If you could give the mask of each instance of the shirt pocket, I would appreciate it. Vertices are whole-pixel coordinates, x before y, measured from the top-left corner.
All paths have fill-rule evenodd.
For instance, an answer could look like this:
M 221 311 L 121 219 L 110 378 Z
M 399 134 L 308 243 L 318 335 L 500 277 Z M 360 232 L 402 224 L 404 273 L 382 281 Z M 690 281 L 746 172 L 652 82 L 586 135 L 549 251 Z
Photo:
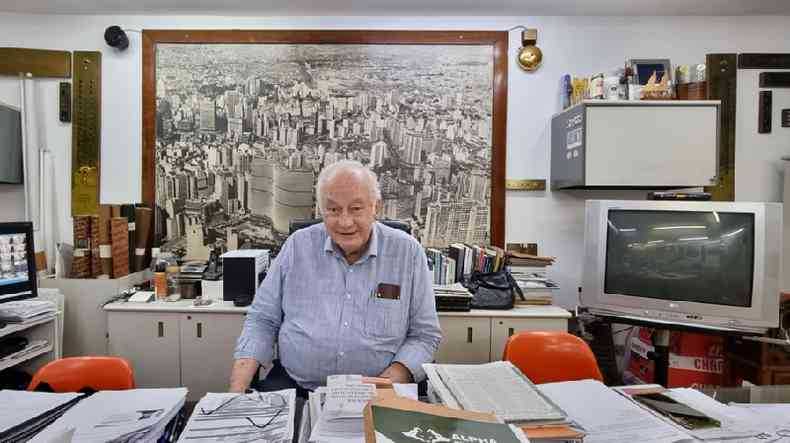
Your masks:
M 365 316 L 365 332 L 368 336 L 381 339 L 400 339 L 403 334 L 402 305 L 402 300 L 383 299 L 369 296 Z

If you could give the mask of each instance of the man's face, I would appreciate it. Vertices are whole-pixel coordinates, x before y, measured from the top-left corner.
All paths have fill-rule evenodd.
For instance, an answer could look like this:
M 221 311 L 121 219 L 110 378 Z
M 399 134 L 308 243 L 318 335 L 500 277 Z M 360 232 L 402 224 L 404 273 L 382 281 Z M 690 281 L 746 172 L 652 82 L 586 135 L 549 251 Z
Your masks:
M 323 201 L 321 205 L 326 228 L 332 240 L 343 252 L 349 262 L 356 261 L 364 251 L 370 238 L 374 221 L 375 222 L 376 202 L 362 179 L 355 173 L 339 173 L 330 180 L 325 186 Z

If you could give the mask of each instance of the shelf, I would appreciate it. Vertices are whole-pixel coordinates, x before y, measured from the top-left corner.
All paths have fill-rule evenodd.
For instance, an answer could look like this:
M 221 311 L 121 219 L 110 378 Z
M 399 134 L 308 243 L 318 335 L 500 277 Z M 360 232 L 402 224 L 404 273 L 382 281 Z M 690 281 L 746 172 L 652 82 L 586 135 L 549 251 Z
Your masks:
M 0 371 L 1 371 L 27 361 L 44 354 L 51 352 L 53 350 L 53 346 L 51 343 L 38 350 L 30 353 L 17 358 L 10 358 L 1 362 L 0 363 Z M 18 353 L 11 354 L 11 357 L 18 354 L 24 353 L 25 349 L 22 350 L 17 352 Z
M 0 329 L 0 338 L 14 333 L 20 331 L 42 324 L 55 320 L 57 318 L 57 314 L 55 312 L 54 314 L 39 318 L 34 319 L 34 320 L 21 323 L 9 323 L 4 327 Z

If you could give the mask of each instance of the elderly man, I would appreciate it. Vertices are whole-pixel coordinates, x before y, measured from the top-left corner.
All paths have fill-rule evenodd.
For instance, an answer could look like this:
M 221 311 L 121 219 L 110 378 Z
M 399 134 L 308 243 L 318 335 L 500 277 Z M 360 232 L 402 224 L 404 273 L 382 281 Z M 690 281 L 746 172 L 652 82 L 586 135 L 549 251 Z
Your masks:
M 324 169 L 318 177 L 317 196 L 324 222 L 295 232 L 287 239 L 257 293 L 238 341 L 229 390 L 239 393 L 248 387 L 259 365 L 275 365 L 262 385 L 262 390 L 295 387 L 302 394 L 325 383 L 327 376 L 335 374 L 358 374 L 387 378 L 400 383 L 419 381 L 425 378 L 421 365 L 432 360 L 441 338 L 430 275 L 425 255 L 419 243 L 409 235 L 376 222 L 375 213 L 382 199 L 375 174 L 357 162 L 341 161 Z M 273 361 L 274 343 L 278 344 L 279 363 Z M 273 377 L 281 379 L 278 384 L 266 386 Z

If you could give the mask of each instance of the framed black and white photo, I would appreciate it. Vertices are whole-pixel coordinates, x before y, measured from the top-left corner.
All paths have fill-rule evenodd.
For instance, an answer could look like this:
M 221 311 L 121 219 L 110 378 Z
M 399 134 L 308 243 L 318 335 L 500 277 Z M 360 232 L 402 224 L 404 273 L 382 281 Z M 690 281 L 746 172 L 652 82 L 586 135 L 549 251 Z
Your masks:
M 378 174 L 382 193 L 380 217 L 410 222 L 413 234 L 424 246 L 443 247 L 458 242 L 504 245 L 507 60 L 507 32 L 482 31 L 191 31 L 147 30 L 143 32 L 143 202 L 156 208 L 156 235 L 163 247 L 186 259 L 206 259 L 211 246 L 230 249 L 249 247 L 277 249 L 287 237 L 290 220 L 317 218 L 315 182 L 322 168 L 341 159 L 358 160 Z

